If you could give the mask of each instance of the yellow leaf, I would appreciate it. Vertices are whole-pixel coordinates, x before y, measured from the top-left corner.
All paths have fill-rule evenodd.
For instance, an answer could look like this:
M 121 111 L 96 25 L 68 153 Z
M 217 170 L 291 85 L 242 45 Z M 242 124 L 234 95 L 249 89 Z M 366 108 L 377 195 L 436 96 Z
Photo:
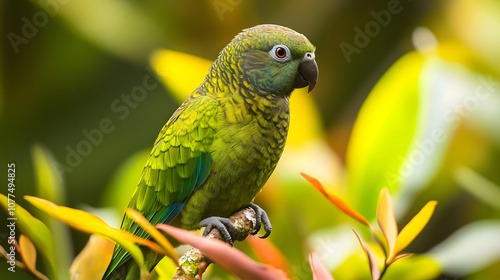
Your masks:
M 434 201 L 429 201 L 419 212 L 418 214 L 414 216 L 410 222 L 402 229 L 397 238 L 394 250 L 395 255 L 399 253 L 405 249 L 415 238 L 423 229 L 430 219 L 438 202 Z
M 158 50 L 151 55 L 150 63 L 154 70 L 169 91 L 180 103 L 184 101 L 204 80 L 212 63 L 211 61 L 195 56 L 170 50 Z
M 154 226 L 149 223 L 143 215 L 136 211 L 130 208 L 127 208 L 126 213 L 136 222 L 147 232 L 151 235 L 151 237 L 155 239 L 158 244 L 164 249 L 167 254 L 166 255 L 172 259 L 172 261 L 178 265 L 178 260 L 179 258 L 173 247 L 170 242 L 166 239 L 164 235 L 159 232 Z
M 132 233 L 115 228 L 108 225 L 103 220 L 96 216 L 83 211 L 67 207 L 57 205 L 49 201 L 40 198 L 29 196 L 24 196 L 28 201 L 38 208 L 46 212 L 55 218 L 80 231 L 88 233 L 101 235 L 112 240 L 125 240 L 134 243 L 138 243 L 149 247 L 158 253 L 163 254 L 165 253 L 158 245 L 149 240 L 144 239 L 134 235 Z
M 145 275 L 149 273 L 144 265 L 144 257 L 141 250 L 133 243 L 138 243 L 147 246 L 159 254 L 167 254 L 161 247 L 149 240 L 144 239 L 134 235 L 133 234 L 110 226 L 101 219 L 93 215 L 80 210 L 79 210 L 57 205 L 49 201 L 43 199 L 30 196 L 25 196 L 25 199 L 38 208 L 44 211 L 53 217 L 80 231 L 92 234 L 96 234 L 114 241 L 120 245 L 129 252 L 141 268 L 141 275 Z
M 391 261 L 394 255 L 394 248 L 396 243 L 398 231 L 393 209 L 392 201 L 389 192 L 387 188 L 383 188 L 380 193 L 378 204 L 377 213 L 377 220 L 381 230 L 386 240 L 388 247 L 389 252 L 387 256 L 387 262 Z
M 300 173 L 306 180 L 327 198 L 331 202 L 343 213 L 366 225 L 372 229 L 372 225 L 364 217 L 342 200 L 336 196 L 327 192 L 326 190 L 318 180 L 304 173 Z
M 101 279 L 103 276 L 112 257 L 114 247 L 114 243 L 106 239 L 96 235 L 91 235 L 86 245 L 83 249 L 73 261 L 70 270 L 72 280 Z

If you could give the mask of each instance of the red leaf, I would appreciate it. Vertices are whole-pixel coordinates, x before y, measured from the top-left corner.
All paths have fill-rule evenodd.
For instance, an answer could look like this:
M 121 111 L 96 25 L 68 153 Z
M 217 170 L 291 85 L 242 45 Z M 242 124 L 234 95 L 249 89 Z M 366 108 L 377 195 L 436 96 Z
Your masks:
M 357 232 L 353 229 L 354 232 L 367 256 L 370 268 L 370 272 L 373 280 L 378 280 L 380 277 L 380 271 L 375 259 L 374 255 L 370 249 L 367 245 L 361 238 Z
M 313 280 L 334 280 L 333 276 L 331 274 L 325 266 L 318 255 L 315 253 L 311 253 L 309 256 L 309 260 L 313 275 Z
M 155 227 L 161 230 L 172 236 L 181 242 L 192 246 L 198 249 L 210 259 L 222 267 L 229 272 L 242 279 L 255 280 L 263 279 L 278 280 L 288 279 L 285 274 L 281 271 L 265 265 L 258 263 L 250 258 L 240 251 L 217 239 L 208 239 L 185 230 L 164 224 L 160 224 Z

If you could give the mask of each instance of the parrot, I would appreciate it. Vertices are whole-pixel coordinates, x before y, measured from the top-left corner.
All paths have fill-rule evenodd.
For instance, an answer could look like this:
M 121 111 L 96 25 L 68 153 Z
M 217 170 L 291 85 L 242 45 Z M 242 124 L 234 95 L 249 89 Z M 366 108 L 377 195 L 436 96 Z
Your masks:
M 294 89 L 308 86 L 308 92 L 312 91 L 318 80 L 319 72 L 315 57 L 315 48 L 304 35 L 286 27 L 272 24 L 262 24 L 244 30 L 235 36 L 221 52 L 210 68 L 204 80 L 189 96 L 173 114 L 161 130 L 151 151 L 128 207 L 138 211 L 153 225 L 161 223 L 168 224 L 188 230 L 195 230 L 205 227 L 204 236 L 213 228 L 217 228 L 227 243 L 232 244 L 238 229 L 227 218 L 240 209 L 251 207 L 256 214 L 255 236 L 263 225 L 265 233 L 261 238 L 267 238 L 271 232 L 272 227 L 266 212 L 253 202 L 274 170 L 284 149 L 290 122 L 289 98 Z M 112 259 L 102 279 L 139 279 L 139 269 L 128 252 L 116 244 Z M 121 229 L 147 239 L 151 237 L 126 214 L 122 220 Z M 145 256 L 145 265 L 151 271 L 163 257 L 141 246 Z

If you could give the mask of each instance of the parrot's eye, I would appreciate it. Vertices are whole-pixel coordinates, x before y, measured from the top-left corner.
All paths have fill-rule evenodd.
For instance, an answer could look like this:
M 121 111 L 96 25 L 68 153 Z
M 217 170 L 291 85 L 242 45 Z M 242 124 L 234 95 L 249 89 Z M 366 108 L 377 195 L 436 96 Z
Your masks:
M 286 55 L 286 50 L 284 48 L 280 47 L 279 47 L 277 48 L 276 49 L 276 56 L 280 58 L 284 58 Z
M 291 55 L 290 51 L 288 47 L 284 45 L 275 45 L 269 52 L 269 53 L 273 59 L 277 60 L 275 61 L 283 62 L 287 61 L 291 59 Z

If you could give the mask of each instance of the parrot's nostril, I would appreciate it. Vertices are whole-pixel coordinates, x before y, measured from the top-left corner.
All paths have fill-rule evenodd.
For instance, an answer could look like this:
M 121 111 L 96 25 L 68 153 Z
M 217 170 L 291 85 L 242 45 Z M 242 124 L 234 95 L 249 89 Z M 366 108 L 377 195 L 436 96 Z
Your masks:
M 306 52 L 304 56 L 302 61 L 304 62 L 311 61 L 315 59 L 315 57 L 314 53 L 310 52 Z

